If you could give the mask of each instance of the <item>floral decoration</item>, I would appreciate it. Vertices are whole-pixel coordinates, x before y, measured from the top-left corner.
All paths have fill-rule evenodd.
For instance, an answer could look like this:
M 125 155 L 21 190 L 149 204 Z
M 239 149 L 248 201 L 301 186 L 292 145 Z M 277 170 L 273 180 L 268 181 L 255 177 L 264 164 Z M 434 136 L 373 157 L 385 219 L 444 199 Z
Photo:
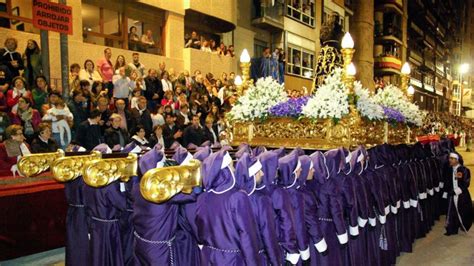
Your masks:
M 310 97 L 306 96 L 302 96 L 304 97 L 292 98 L 291 98 L 284 102 L 279 103 L 273 106 L 269 109 L 269 114 L 274 117 L 292 117 L 296 118 L 300 116 L 301 116 L 302 109 L 307 103 Z
M 363 88 L 359 80 L 354 83 L 354 89 L 356 106 L 361 116 L 366 118 L 372 121 L 376 120 L 380 120 L 384 119 L 384 109 L 377 103 L 375 101 L 371 96 L 369 91 L 367 88 Z
M 258 79 L 255 85 L 248 88 L 242 96 L 238 100 L 228 115 L 231 120 L 250 121 L 259 119 L 262 120 L 267 118 L 269 114 L 269 109 L 276 104 L 287 100 L 287 94 L 284 88 L 284 84 L 280 84 L 275 80 L 270 77 Z

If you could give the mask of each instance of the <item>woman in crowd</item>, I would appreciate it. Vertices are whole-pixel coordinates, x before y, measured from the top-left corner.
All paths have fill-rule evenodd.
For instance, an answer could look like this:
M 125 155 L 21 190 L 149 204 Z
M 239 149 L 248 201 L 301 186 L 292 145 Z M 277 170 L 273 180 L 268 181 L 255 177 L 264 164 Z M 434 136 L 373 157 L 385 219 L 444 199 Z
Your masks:
M 129 30 L 129 34 L 128 38 L 129 42 L 128 45 L 130 50 L 135 51 L 139 51 L 140 45 L 139 46 L 140 39 L 137 33 L 137 29 L 135 26 L 131 26 Z M 116 67 L 115 69 L 117 69 Z
M 12 82 L 14 86 L 12 90 L 7 91 L 7 105 L 10 110 L 13 114 L 17 112 L 18 104 L 18 100 L 23 96 L 27 98 L 31 101 L 33 101 L 32 95 L 30 90 L 28 90 L 26 86 L 26 82 L 23 78 L 18 76 L 14 78 Z
M 153 134 L 150 136 L 149 141 L 149 147 L 152 148 L 157 144 L 160 144 L 164 149 L 165 145 L 163 135 L 163 130 L 161 126 L 159 125 L 155 125 L 153 128 Z
M 79 73 L 79 78 L 82 82 L 82 80 L 86 80 L 88 81 L 90 85 L 92 85 L 94 81 L 102 81 L 102 77 L 101 76 L 97 70 L 95 70 L 95 65 L 93 61 L 89 59 L 86 59 L 84 65 L 84 69 L 81 69 Z
M 57 151 L 59 147 L 54 139 L 51 138 L 52 134 L 52 132 L 50 124 L 46 122 L 43 122 L 39 124 L 38 129 L 38 136 L 36 136 L 33 140 L 31 144 L 31 152 L 34 153 L 44 153 L 55 152 Z
M 34 86 L 35 81 L 37 76 L 42 75 L 43 70 L 42 67 L 41 51 L 36 41 L 30 39 L 27 43 L 27 47 L 23 56 L 24 63 L 25 67 L 24 76 L 26 78 L 27 82 L 30 87 Z
M 229 46 L 226 52 L 226 56 L 234 57 L 235 56 L 234 47 L 233 45 L 229 45 Z
M 138 125 L 135 129 L 135 133 L 132 137 L 132 141 L 136 143 L 138 147 L 139 146 L 143 148 L 149 146 L 149 142 L 148 141 L 145 137 L 146 133 L 145 129 L 142 125 Z
M 34 108 L 38 110 L 42 110 L 42 106 L 47 103 L 48 98 L 49 94 L 51 91 L 50 87 L 48 85 L 45 77 L 41 75 L 40 75 L 36 77 L 35 81 L 35 85 L 32 91 L 32 95 L 34 103 Z
M 91 93 L 92 97 L 92 100 L 93 104 L 96 104 L 98 99 L 101 97 L 107 97 L 108 99 L 108 89 L 104 87 L 102 82 L 98 81 L 95 81 L 92 85 Z
M 161 105 L 164 106 L 170 106 L 173 110 L 175 105 L 173 99 L 173 92 L 171 91 L 166 91 L 164 95 L 164 97 L 161 102 Z
M 215 41 L 216 40 L 211 39 L 210 42 L 210 46 L 209 46 L 211 50 L 212 53 L 217 53 L 217 45 Z
M 173 91 L 173 87 L 170 79 L 169 78 L 169 73 L 166 71 L 165 70 L 162 74 L 162 78 L 161 79 L 163 91 L 166 93 L 168 91 Z
M 125 67 L 127 70 L 127 66 L 125 58 L 123 55 L 118 55 L 114 66 L 115 72 L 115 74 L 119 74 L 119 70 L 121 67 Z M 126 73 L 127 77 L 130 73 Z
M 12 113 L 12 124 L 22 125 L 24 132 L 25 137 L 30 141 L 33 139 L 36 130 L 38 126 L 41 121 L 41 116 L 38 110 L 32 108 L 30 99 L 23 96 L 18 99 L 18 109 L 16 113 Z
M 20 70 L 24 70 L 24 66 L 21 54 L 20 53 L 16 51 L 18 44 L 16 39 L 14 38 L 6 38 L 5 43 L 5 47 L 0 50 L 0 65 L 6 65 L 11 75 L 11 77 L 15 77 L 20 76 Z
M 18 172 L 16 165 L 19 158 L 23 155 L 31 154 L 29 148 L 25 141 L 25 138 L 23 134 L 23 128 L 18 125 L 10 125 L 6 130 L 6 140 L 0 144 L 0 176 L 9 176 Z
M 211 50 L 209 41 L 205 40 L 204 40 L 202 45 L 201 47 L 201 51 L 208 52 L 212 52 L 212 50 Z
M 165 124 L 164 113 L 164 107 L 161 105 L 156 105 L 154 109 L 152 110 L 151 115 L 152 120 L 153 124 L 153 127 L 158 126 L 156 125 L 161 126 Z
M 69 79 L 69 85 L 71 96 L 73 91 L 79 89 L 80 85 L 79 86 L 80 78 L 79 80 L 80 65 L 76 63 L 72 64 L 71 64 L 70 68 Z
M 226 51 L 227 51 L 225 44 L 221 42 L 219 47 L 217 49 L 217 53 L 220 55 L 226 55 Z

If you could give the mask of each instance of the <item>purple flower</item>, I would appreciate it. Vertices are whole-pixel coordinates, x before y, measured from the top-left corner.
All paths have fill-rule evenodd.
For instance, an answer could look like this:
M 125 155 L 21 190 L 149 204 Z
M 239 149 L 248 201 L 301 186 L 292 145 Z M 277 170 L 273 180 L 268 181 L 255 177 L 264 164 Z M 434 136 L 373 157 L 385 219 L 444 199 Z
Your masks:
M 294 117 L 296 118 L 300 116 L 302 111 L 303 105 L 304 107 L 309 99 L 308 95 L 303 97 L 293 98 L 291 98 L 284 102 L 279 103 L 273 106 L 269 109 L 269 112 L 270 116 L 279 117 Z
M 388 121 L 388 122 L 393 123 L 403 123 L 405 122 L 405 118 L 404 115 L 397 110 L 392 108 L 383 106 L 384 114 L 384 115 Z

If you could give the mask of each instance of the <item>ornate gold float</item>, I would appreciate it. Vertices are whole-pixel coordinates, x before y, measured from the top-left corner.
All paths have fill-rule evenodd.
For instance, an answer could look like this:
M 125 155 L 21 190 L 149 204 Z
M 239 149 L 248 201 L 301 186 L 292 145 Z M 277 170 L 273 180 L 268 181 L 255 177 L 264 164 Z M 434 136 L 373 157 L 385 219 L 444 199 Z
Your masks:
M 52 163 L 50 168 L 54 179 L 59 182 L 66 182 L 74 180 L 83 174 L 84 167 L 87 162 L 101 158 L 101 153 L 97 151 L 94 151 L 90 154 L 79 155 L 69 156 L 65 156 L 57 159 Z
M 201 186 L 201 181 L 202 179 L 200 171 L 200 162 L 192 158 L 187 165 L 174 166 L 162 168 L 155 168 L 146 172 L 142 178 L 140 184 L 140 190 L 143 197 L 147 200 L 156 203 L 161 203 L 166 201 L 175 195 L 181 192 L 183 193 L 190 194 L 194 187 Z
M 47 171 L 50 167 L 53 162 L 57 159 L 64 156 L 64 153 L 61 149 L 56 152 L 52 153 L 39 153 L 26 155 L 22 156 L 18 163 L 18 169 L 21 174 L 26 177 L 30 177 L 35 176 Z
M 137 176 L 138 159 L 137 154 L 129 153 L 127 157 L 123 158 L 107 158 L 109 159 L 100 158 L 86 162 L 83 172 L 83 178 L 85 183 L 90 186 L 95 187 L 101 187 L 106 186 L 119 179 L 125 182 L 127 182 L 131 176 Z

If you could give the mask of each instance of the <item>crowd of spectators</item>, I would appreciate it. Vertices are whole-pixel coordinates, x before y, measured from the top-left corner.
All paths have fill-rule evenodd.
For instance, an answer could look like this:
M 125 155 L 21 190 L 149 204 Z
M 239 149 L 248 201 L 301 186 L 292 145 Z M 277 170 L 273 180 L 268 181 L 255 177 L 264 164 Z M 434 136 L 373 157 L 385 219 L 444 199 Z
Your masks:
M 206 39 L 202 36 L 198 36 L 197 31 L 192 31 L 191 35 L 187 34 L 185 37 L 185 48 L 191 48 L 223 56 L 227 56 L 234 57 L 235 55 L 234 46 L 232 45 L 226 46 L 222 41 L 218 46 L 214 39 Z
M 176 141 L 186 147 L 200 146 L 205 142 L 218 145 L 227 143 L 225 113 L 229 111 L 236 98 L 234 83 L 234 73 L 222 73 L 219 78 L 210 73 L 204 75 L 201 71 L 195 70 L 192 75 L 187 71 L 178 72 L 171 68 L 167 68 L 164 62 L 149 67 L 140 62 L 140 56 L 137 52 L 128 60 L 122 55 L 117 55 L 114 63 L 111 49 L 105 49 L 103 58 L 93 60 L 88 58 L 83 64 L 74 63 L 70 65 L 69 86 L 69 98 L 49 84 L 36 63 L 31 67 L 32 54 L 23 56 L 16 50 L 17 40 L 9 38 L 1 52 L 0 73 L 0 137 L 3 142 L 0 146 L 0 168 L 10 170 L 10 164 L 2 165 L 14 157 L 31 152 L 54 152 L 57 148 L 70 149 L 77 145 L 89 150 L 101 143 L 107 143 L 112 150 L 119 151 L 132 141 L 143 149 L 147 149 L 160 142 L 167 149 Z M 29 41 L 27 50 L 36 49 L 35 55 L 41 52 L 35 42 Z

